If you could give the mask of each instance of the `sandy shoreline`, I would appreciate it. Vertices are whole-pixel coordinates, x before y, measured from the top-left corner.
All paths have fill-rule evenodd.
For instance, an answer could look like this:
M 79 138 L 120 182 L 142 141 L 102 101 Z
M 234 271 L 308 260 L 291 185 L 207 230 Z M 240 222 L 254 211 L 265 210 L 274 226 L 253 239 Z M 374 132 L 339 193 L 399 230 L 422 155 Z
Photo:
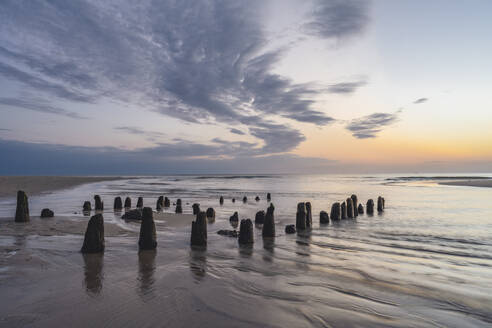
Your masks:
M 492 188 L 492 179 L 484 179 L 482 180 L 468 180 L 448 181 L 440 182 L 438 183 L 442 185 L 459 186 L 482 187 L 488 188 Z
M 68 188 L 87 183 L 125 179 L 124 177 L 86 177 L 64 176 L 0 176 L 0 197 L 15 197 L 17 190 L 24 190 L 29 195 L 33 195 L 56 190 Z

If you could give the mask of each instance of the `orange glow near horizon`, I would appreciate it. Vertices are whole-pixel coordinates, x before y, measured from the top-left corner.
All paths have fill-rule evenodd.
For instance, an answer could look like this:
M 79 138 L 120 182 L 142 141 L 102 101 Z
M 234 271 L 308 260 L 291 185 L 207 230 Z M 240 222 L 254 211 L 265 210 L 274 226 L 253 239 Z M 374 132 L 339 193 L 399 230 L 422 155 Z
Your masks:
M 300 145 L 295 153 L 302 156 L 319 157 L 337 160 L 341 162 L 383 164 L 406 164 L 433 161 L 467 161 L 492 159 L 492 131 L 485 135 L 480 132 L 474 133 L 468 133 L 466 139 L 458 135 L 436 135 L 431 138 L 430 136 L 416 133 L 410 136 L 404 134 L 400 131 L 393 129 L 382 132 L 377 138 L 363 139 L 355 139 L 348 131 L 344 131 L 342 127 L 333 127 L 318 131 L 306 131 L 307 141 Z

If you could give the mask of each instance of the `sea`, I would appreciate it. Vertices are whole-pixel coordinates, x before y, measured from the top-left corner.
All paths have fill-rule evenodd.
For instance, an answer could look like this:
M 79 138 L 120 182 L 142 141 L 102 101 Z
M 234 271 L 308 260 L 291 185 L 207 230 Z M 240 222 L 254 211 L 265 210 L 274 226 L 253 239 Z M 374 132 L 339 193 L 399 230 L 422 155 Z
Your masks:
M 55 211 L 58 220 L 89 220 L 82 211 L 82 203 L 100 194 L 105 204 L 104 220 L 130 232 L 138 232 L 138 225 L 126 222 L 112 209 L 114 196 L 131 197 L 134 207 L 138 197 L 144 197 L 144 206 L 155 208 L 158 196 L 182 200 L 184 213 L 192 213 L 192 203 L 199 203 L 202 210 L 212 207 L 216 213 L 216 220 L 208 224 L 208 243 L 206 249 L 190 248 L 191 226 L 174 227 L 159 224 L 157 234 L 158 246 L 156 252 L 138 252 L 137 236 L 107 237 L 105 255 L 88 258 L 79 253 L 83 235 L 45 236 L 29 236 L 21 240 L 0 234 L 0 244 L 13 252 L 26 249 L 37 259 L 42 258 L 41 270 L 23 264 L 13 268 L 5 258 L 0 271 L 0 326 L 44 326 L 48 325 L 142 327 L 151 326 L 174 327 L 492 327 L 492 188 L 443 185 L 439 182 L 465 179 L 492 178 L 492 174 L 448 174 L 280 175 L 192 175 L 129 177 L 118 180 L 92 183 L 30 197 L 30 213 L 37 213 L 46 207 Z M 237 211 L 240 219 L 254 219 L 257 212 L 266 209 L 272 203 L 275 207 L 276 238 L 263 240 L 260 226 L 254 229 L 254 244 L 250 247 L 239 246 L 237 239 L 216 234 L 221 229 L 234 229 L 228 218 Z M 354 193 L 365 207 L 367 199 L 385 198 L 385 211 L 322 225 L 318 222 L 320 210 L 330 213 L 332 203 L 346 201 Z M 285 225 L 295 224 L 297 203 L 308 201 L 312 203 L 313 225 L 312 230 L 286 235 Z M 12 219 L 15 211 L 15 198 L 2 198 L 0 202 L 0 220 Z M 219 203 L 219 196 L 224 196 L 224 204 Z M 163 211 L 175 212 L 173 206 Z

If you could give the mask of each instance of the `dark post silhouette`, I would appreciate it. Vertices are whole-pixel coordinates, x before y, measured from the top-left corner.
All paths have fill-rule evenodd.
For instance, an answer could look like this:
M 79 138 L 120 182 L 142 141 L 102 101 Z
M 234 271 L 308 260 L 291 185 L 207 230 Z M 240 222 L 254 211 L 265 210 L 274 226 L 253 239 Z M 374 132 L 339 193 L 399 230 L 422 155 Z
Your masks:
M 377 211 L 379 212 L 383 212 L 384 210 L 384 199 L 380 196 L 379 195 L 377 202 Z
M 95 210 L 98 211 L 103 211 L 104 209 L 104 204 L 99 195 L 95 195 L 94 197 L 95 203 Z
M 296 229 L 299 230 L 305 230 L 306 228 L 306 210 L 305 203 L 301 202 L 297 204 L 296 223 Z
M 354 218 L 354 209 L 353 205 L 352 198 L 347 198 L 346 203 L 347 217 L 350 218 Z
M 25 192 L 19 190 L 17 193 L 17 204 L 15 218 L 15 222 L 26 222 L 30 221 L 28 198 Z
M 275 227 L 274 214 L 274 210 L 275 208 L 273 204 L 269 204 L 271 205 L 267 208 L 267 212 L 264 221 L 262 232 L 262 236 L 268 238 L 275 237 Z
M 306 212 L 306 228 L 311 228 L 312 226 L 312 213 L 311 204 L 310 202 L 306 202 L 305 204 Z
M 191 242 L 191 246 L 206 246 L 207 244 L 207 224 L 206 213 L 202 211 L 197 214 L 196 220 L 192 222 Z
M 357 217 L 358 215 L 358 200 L 357 195 L 353 194 L 351 196 L 353 208 L 354 210 L 354 217 Z
M 92 216 L 88 223 L 84 238 L 84 242 L 81 251 L 83 253 L 98 253 L 103 252 L 105 248 L 104 229 L 104 220 L 102 214 L 97 214 Z
M 200 204 L 196 203 L 195 202 L 192 206 L 193 211 L 193 215 L 197 215 L 200 211 Z
M 328 224 L 329 222 L 329 217 L 327 212 L 323 211 L 321 211 L 320 214 L 320 224 Z
M 90 201 L 85 201 L 83 205 L 83 211 L 86 212 L 90 212 L 92 209 Z
M 54 212 L 51 210 L 47 208 L 43 208 L 45 209 L 42 209 L 40 216 L 42 218 L 47 218 L 54 217 Z
M 177 199 L 175 211 L 175 213 L 180 214 L 182 213 L 182 203 L 181 199 Z
M 117 211 L 122 209 L 123 207 L 122 201 L 121 197 L 117 196 L 119 197 L 115 197 L 114 202 L 114 210 L 116 210 Z
M 249 219 L 242 219 L 240 225 L 240 229 L 239 236 L 238 240 L 239 244 L 251 244 L 254 242 L 253 225 L 251 220 Z
M 215 210 L 212 208 L 208 208 L 206 212 L 207 219 L 211 221 L 214 221 L 215 219 Z
M 126 197 L 124 205 L 125 208 L 131 208 L 131 199 L 130 197 Z
M 359 204 L 358 207 L 357 211 L 359 215 L 360 213 L 361 215 L 364 214 L 364 208 L 362 204 Z
M 374 212 L 374 201 L 371 199 L 369 199 L 366 204 L 366 213 L 370 215 L 372 215 Z
M 153 210 L 149 207 L 144 207 L 142 213 L 142 218 L 140 230 L 139 243 L 138 241 L 140 250 L 146 250 L 155 249 L 157 245 L 156 236 L 156 231 L 155 224 L 153 218 Z
M 261 210 L 262 211 L 258 211 L 255 216 L 255 224 L 257 225 L 264 224 L 265 218 L 265 211 Z
M 138 197 L 136 208 L 143 208 L 143 197 Z
M 344 202 L 342 202 L 340 207 L 341 213 L 341 218 L 342 220 L 346 220 L 347 218 L 347 210 L 346 203 Z
M 332 205 L 330 217 L 332 221 L 339 221 L 341 218 L 341 207 L 340 203 L 337 202 Z

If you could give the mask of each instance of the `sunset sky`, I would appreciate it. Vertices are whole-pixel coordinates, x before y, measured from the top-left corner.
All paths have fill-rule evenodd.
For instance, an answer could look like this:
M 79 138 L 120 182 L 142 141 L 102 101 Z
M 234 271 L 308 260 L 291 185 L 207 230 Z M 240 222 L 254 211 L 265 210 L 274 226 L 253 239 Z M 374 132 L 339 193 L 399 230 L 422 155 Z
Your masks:
M 0 4 L 0 115 L 0 174 L 116 174 L 344 172 L 492 172 L 492 1 L 409 0 L 405 1 L 260 0 L 234 1 L 191 0 L 159 1 L 37 1 L 3 0 Z

